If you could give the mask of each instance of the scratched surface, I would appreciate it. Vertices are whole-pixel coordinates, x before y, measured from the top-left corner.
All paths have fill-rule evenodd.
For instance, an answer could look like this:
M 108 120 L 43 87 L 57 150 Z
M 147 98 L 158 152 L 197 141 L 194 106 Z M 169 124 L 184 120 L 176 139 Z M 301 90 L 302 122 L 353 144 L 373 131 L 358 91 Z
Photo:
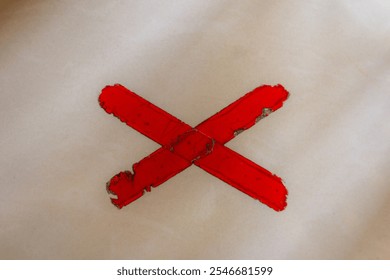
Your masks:
M 390 116 L 389 1 L 231 1 L 102 1 L 16 1 L 0 1 L 0 173 L 0 259 L 268 259 L 347 259 L 390 259 L 390 195 L 389 186 Z M 98 104 L 98 97 L 104 86 L 119 83 L 193 127 L 261 84 L 281 84 L 292 94 L 282 108 L 250 128 L 233 127 L 226 137 L 234 137 L 225 146 L 280 176 L 288 189 L 288 206 L 284 211 L 276 212 L 197 167 L 182 163 L 185 170 L 119 211 L 110 203 L 104 183 L 121 170 L 130 170 L 132 164 L 157 150 L 161 146 L 103 111 Z M 238 166 L 233 176 L 242 173 Z

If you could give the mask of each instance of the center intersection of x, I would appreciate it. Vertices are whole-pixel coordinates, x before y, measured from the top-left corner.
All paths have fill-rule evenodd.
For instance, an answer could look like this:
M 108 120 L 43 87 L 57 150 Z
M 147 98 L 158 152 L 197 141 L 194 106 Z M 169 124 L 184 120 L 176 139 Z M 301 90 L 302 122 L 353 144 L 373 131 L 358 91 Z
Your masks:
M 228 148 L 224 144 L 274 111 L 280 108 L 288 97 L 288 93 L 281 85 L 273 86 L 264 85 L 253 90 L 195 127 L 194 128 L 183 122 L 124 87 L 118 84 L 105 87 L 99 97 L 99 102 L 101 106 L 107 113 L 112 114 L 128 125 L 163 146 L 137 163 L 133 165 L 133 172 L 127 171 L 121 172 L 114 176 L 107 184 L 107 191 L 118 198 L 111 198 L 112 203 L 120 209 L 142 196 L 145 191 L 151 192 L 151 187 L 156 187 L 193 164 L 277 211 L 283 210 L 286 206 L 287 191 L 280 178 L 253 162 Z

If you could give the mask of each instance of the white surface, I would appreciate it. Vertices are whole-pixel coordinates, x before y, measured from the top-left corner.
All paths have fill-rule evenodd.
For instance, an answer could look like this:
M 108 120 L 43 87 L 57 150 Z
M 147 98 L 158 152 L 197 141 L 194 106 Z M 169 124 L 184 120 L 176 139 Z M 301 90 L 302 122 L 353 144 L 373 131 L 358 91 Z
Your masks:
M 390 258 L 390 109 L 390 3 L 385 1 L 193 1 L 2 1 L 0 5 L 0 169 L 1 173 L 0 206 L 0 259 L 56 258 L 129 259 L 289 259 Z M 282 177 L 289 190 L 287 210 L 278 213 L 193 166 L 120 211 L 110 204 L 104 183 L 118 172 L 127 169 L 159 146 L 104 112 L 98 105 L 97 98 L 104 85 L 120 83 L 191 125 L 195 125 L 260 84 L 283 84 L 292 95 L 283 108 L 227 144 L 231 148 Z

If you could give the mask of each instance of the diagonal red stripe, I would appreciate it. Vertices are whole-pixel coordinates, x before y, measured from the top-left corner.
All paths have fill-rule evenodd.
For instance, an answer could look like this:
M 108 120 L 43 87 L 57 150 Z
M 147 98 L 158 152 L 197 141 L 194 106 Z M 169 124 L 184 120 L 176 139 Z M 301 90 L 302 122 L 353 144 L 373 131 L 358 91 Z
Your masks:
M 277 211 L 283 210 L 286 206 L 287 191 L 280 178 L 246 158 L 228 148 L 216 143 L 212 152 L 207 157 L 201 158 L 193 163 L 196 165 L 234 187 L 252 197 L 267 205 Z
M 101 106 L 107 113 L 112 114 L 124 122 L 129 126 L 153 140 L 161 145 L 168 145 L 177 137 L 183 133 L 193 128 L 168 113 L 131 91 L 121 85 L 117 84 L 113 86 L 106 86 L 102 91 L 99 97 L 99 102 Z
M 121 172 L 113 177 L 107 184 L 107 191 L 117 196 L 117 198 L 111 198 L 112 203 L 119 208 L 121 208 L 142 196 L 145 191 L 150 191 L 152 187 L 156 187 L 185 169 L 191 165 L 191 163 L 181 157 L 171 153 L 168 149 L 160 148 L 144 159 L 133 165 L 133 172 L 125 171 L 126 172 Z
M 288 97 L 288 93 L 281 85 L 273 86 L 263 85 L 248 93 L 195 127 L 207 135 L 213 138 L 223 145 L 243 131 L 251 127 L 262 118 L 267 116 L 270 113 L 280 108 Z

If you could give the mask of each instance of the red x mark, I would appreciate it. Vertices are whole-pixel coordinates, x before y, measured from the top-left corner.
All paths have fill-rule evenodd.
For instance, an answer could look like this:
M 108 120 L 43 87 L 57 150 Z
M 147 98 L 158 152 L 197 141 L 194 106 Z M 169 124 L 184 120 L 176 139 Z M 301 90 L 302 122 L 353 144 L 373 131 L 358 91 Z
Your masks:
M 257 88 L 231 104 L 205 121 L 193 128 L 134 93 L 119 84 L 112 86 L 108 86 L 103 89 L 99 99 L 100 105 L 107 113 L 112 114 L 128 125 L 163 146 L 133 166 L 133 174 L 129 171 L 121 172 L 113 177 L 107 184 L 107 191 L 118 198 L 110 198 L 113 204 L 121 208 L 142 196 L 145 190 L 150 192 L 152 187 L 156 187 L 193 164 L 199 167 L 250 196 L 262 202 L 277 211 L 283 210 L 287 205 L 286 201 L 287 191 L 280 178 L 258 165 L 223 145 L 244 130 L 249 128 L 272 112 L 280 108 L 288 97 L 288 93 L 280 84 L 274 87 L 265 85 Z

